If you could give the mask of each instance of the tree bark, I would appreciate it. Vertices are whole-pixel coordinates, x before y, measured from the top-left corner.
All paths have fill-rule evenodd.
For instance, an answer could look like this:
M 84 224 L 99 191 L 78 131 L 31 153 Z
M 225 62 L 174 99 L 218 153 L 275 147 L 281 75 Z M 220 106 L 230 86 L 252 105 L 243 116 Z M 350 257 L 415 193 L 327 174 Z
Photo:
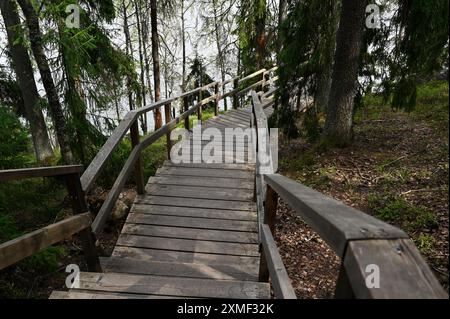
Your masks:
M 220 31 L 220 27 L 217 10 L 216 5 L 217 7 L 217 0 L 213 0 L 214 27 L 216 29 L 214 30 L 216 42 L 216 44 L 218 52 L 218 57 L 221 74 L 221 78 L 222 82 L 225 82 L 226 73 L 225 64 L 225 59 L 220 41 L 221 35 Z M 224 103 L 224 109 L 227 110 L 227 98 L 223 99 Z M 225 94 L 225 88 L 226 87 L 222 86 L 222 94 Z
M 135 7 L 136 23 L 138 34 L 138 46 L 139 56 L 140 68 L 141 96 L 142 105 L 146 107 L 146 96 L 145 75 L 144 62 L 142 36 L 142 29 L 140 7 L 141 4 L 136 0 L 135 1 Z M 141 128 L 145 136 L 147 133 L 147 115 L 145 114 L 141 116 Z
M 365 11 L 367 0 L 361 1 L 343 0 L 339 29 L 338 29 L 332 81 L 324 133 L 325 137 L 337 145 L 344 145 L 350 142 L 353 136 L 352 128 L 353 126 L 353 116 L 354 98 L 356 90 L 360 52 L 362 43 L 363 27 L 365 16 Z
M 330 12 L 331 23 L 329 27 L 329 32 L 325 33 L 323 41 L 325 41 L 325 58 L 324 65 L 322 71 L 318 76 L 317 91 L 315 98 L 315 104 L 318 112 L 325 112 L 328 105 L 332 79 L 333 61 L 336 45 L 336 34 L 338 26 L 338 13 L 336 13 L 338 6 L 337 1 L 332 1 Z
M 24 103 L 25 115 L 29 124 L 35 152 L 38 162 L 42 162 L 54 155 L 50 142 L 43 114 L 39 106 L 39 96 L 33 74 L 33 70 L 29 55 L 25 47 L 19 43 L 14 43 L 17 35 L 13 27 L 20 25 L 20 19 L 17 10 L 16 4 L 11 0 L 2 0 L 0 3 L 0 9 L 2 14 L 6 29 L 13 67 L 15 71 Z
M 67 129 L 66 122 L 62 109 L 58 94 L 52 76 L 50 67 L 43 49 L 42 41 L 42 37 L 39 25 L 38 15 L 29 1 L 30 0 L 17 0 L 23 12 L 26 19 L 26 23 L 29 30 L 29 37 L 32 51 L 36 61 L 47 96 L 50 114 L 53 121 L 63 160 L 67 164 L 75 163 L 69 141 L 69 133 Z
M 255 18 L 256 40 L 256 62 L 258 70 L 264 68 L 265 64 L 266 52 L 267 37 L 266 32 L 266 27 L 267 5 L 266 0 L 260 1 L 262 0 L 255 0 L 255 7 L 262 6 L 262 8 L 257 9 L 263 12 L 263 13 Z
M 131 39 L 128 22 L 127 7 L 125 3 L 125 0 L 122 0 L 123 22 L 123 26 L 126 44 L 126 55 L 133 57 L 132 56 L 132 52 L 133 52 L 132 48 Z M 133 100 L 132 85 L 132 79 L 130 74 L 127 74 L 127 91 L 129 107 L 130 111 L 135 109 L 135 105 Z
M 156 0 L 151 0 L 150 5 L 151 3 L 151 22 L 152 44 L 152 52 L 153 64 L 154 80 L 155 98 L 155 102 L 160 100 L 161 83 L 160 85 L 160 74 L 159 51 L 159 42 L 157 26 L 157 9 Z M 160 108 L 154 109 L 155 130 L 159 129 L 162 125 L 162 117 Z

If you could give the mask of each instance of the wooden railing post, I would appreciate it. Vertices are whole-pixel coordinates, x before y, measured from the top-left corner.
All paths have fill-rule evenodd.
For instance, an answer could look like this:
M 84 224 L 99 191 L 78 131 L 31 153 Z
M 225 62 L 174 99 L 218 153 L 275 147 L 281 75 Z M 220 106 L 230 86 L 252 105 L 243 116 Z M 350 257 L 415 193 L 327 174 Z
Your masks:
M 135 168 L 135 181 L 137 186 L 137 190 L 138 194 L 144 194 L 145 192 L 144 180 L 143 173 L 141 157 L 139 154 L 137 161 L 136 159 Z M 131 140 L 133 149 L 138 146 L 140 142 L 139 139 L 139 132 L 138 123 L 136 119 L 131 126 L 130 129 Z
M 215 111 L 215 116 L 218 116 L 219 110 L 219 100 L 220 102 L 219 95 L 219 84 L 217 84 L 219 83 L 215 84 L 214 90 L 215 94 L 215 108 L 214 113 Z
M 167 124 L 172 120 L 171 115 L 171 103 L 169 103 L 165 105 L 165 123 Z M 166 136 L 167 155 L 169 160 L 171 159 L 170 154 L 172 146 L 172 143 L 170 137 L 170 131 Z
M 203 97 L 203 93 L 202 89 L 200 89 L 199 94 L 199 99 L 200 107 L 199 105 L 197 112 L 198 110 L 198 120 L 200 123 L 201 125 L 202 121 L 202 113 L 203 107 L 202 103 Z
M 343 263 L 342 262 L 341 266 L 336 284 L 335 292 L 334 297 L 336 299 L 353 299 L 355 298 L 354 293 L 352 288 L 347 274 Z
M 260 244 L 260 257 L 259 268 L 258 281 L 261 282 L 268 282 L 269 280 L 269 275 L 270 277 L 267 261 L 262 244 Z
M 237 94 L 237 90 L 239 85 L 239 79 L 235 79 L 233 82 L 233 89 L 234 89 L 236 93 L 234 93 L 233 98 L 233 109 L 238 109 L 239 102 L 238 100 L 239 98 Z
M 276 215 L 278 203 L 278 194 L 274 191 L 270 185 L 267 185 L 266 196 L 264 213 L 264 224 L 268 225 L 273 235 L 275 235 L 275 225 Z
M 81 241 L 83 252 L 85 256 L 88 269 L 88 271 L 93 272 L 102 272 L 102 270 L 96 249 L 93 235 L 90 227 L 79 232 L 79 237 Z M 72 204 L 73 208 L 75 214 L 79 214 L 83 213 L 88 212 L 87 204 L 85 198 L 85 194 L 82 189 L 79 173 L 76 174 L 71 174 L 66 176 L 67 187 L 68 189 L 68 193 L 72 200 Z
M 261 89 L 259 91 L 265 92 L 266 82 L 266 75 L 267 75 L 266 71 L 262 73 L 262 78 Z
M 188 102 L 188 98 L 187 96 L 183 98 L 183 104 L 184 112 L 187 112 L 189 109 Z M 186 130 L 190 130 L 190 124 L 189 117 L 190 116 L 186 117 L 185 121 L 184 126 Z

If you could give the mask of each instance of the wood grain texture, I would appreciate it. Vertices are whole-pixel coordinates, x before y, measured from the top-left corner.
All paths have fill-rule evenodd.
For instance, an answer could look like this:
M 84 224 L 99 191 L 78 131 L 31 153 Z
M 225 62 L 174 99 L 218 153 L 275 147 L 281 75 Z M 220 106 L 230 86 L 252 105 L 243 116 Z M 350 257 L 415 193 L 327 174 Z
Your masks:
M 427 264 L 411 240 L 407 239 L 398 239 L 396 240 L 365 240 L 351 241 L 348 246 L 345 256 L 344 263 L 348 277 L 356 298 L 383 299 L 448 299 L 448 295 L 443 289 Z M 368 288 L 366 284 L 366 278 L 372 271 L 365 272 L 368 265 L 375 265 L 379 267 L 380 283 L 380 288 Z
M 192 263 L 213 265 L 222 264 L 240 264 L 251 265 L 258 268 L 259 262 L 259 257 L 226 255 L 192 252 L 188 252 L 165 250 L 161 250 L 145 248 L 120 246 L 115 246 L 112 256 L 124 258 L 132 258 L 146 260 L 173 262 Z
M 131 211 L 132 213 L 141 214 L 146 214 L 161 215 L 174 216 L 187 217 L 206 218 L 211 219 L 230 220 L 257 221 L 257 215 L 255 211 L 239 211 L 215 209 L 201 208 L 195 208 L 171 206 L 153 205 L 149 205 L 136 203 L 132 206 Z
M 206 253 L 241 256 L 252 256 L 256 257 L 259 256 L 258 249 L 258 245 L 254 244 L 231 243 L 225 242 L 217 242 L 198 240 L 192 240 L 172 238 L 166 238 L 121 234 L 117 242 L 117 245 L 131 247 L 148 248 L 153 249 L 168 250 L 201 253 Z
M 146 275 L 138 275 L 114 273 L 106 273 L 102 274 L 94 273 L 80 273 L 80 288 L 87 290 L 111 292 L 123 292 L 139 294 L 150 294 L 170 296 L 200 297 L 209 298 L 270 298 L 270 289 L 268 284 L 251 282 L 237 281 L 201 279 L 193 278 L 173 277 Z
M 257 274 L 254 267 L 236 264 L 220 264 L 214 265 L 187 263 L 150 261 L 128 258 L 129 259 L 114 257 L 102 257 L 101 261 L 103 269 L 107 272 L 138 274 L 164 276 L 174 276 L 178 277 L 199 278 L 221 280 L 232 280 L 257 281 Z
M 218 219 L 200 218 L 191 217 L 171 216 L 130 213 L 127 219 L 128 223 L 154 225 L 169 226 L 180 227 L 221 230 L 231 230 L 249 232 L 257 232 L 258 228 L 257 223 L 252 221 L 247 221 Z
M 258 244 L 258 237 L 257 233 L 223 230 L 216 230 L 196 228 L 178 227 L 155 225 L 145 225 L 126 223 L 123 227 L 122 234 L 130 234 L 144 236 L 148 236 L 183 239 L 215 241 L 221 242 L 242 243 Z

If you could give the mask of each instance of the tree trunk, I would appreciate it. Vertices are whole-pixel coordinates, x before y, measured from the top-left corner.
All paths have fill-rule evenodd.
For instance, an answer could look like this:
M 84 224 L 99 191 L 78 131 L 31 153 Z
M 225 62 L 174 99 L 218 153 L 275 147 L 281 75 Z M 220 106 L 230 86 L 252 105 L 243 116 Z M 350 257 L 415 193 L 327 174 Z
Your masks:
M 255 0 L 256 6 L 261 13 L 261 14 L 255 17 L 256 41 L 256 64 L 258 70 L 264 68 L 265 64 L 266 52 L 266 45 L 267 41 L 266 28 L 265 23 L 266 25 L 266 18 L 267 12 L 266 14 L 267 7 L 266 0 L 260 1 L 262 0 Z M 262 8 L 257 7 L 262 5 Z
M 338 26 L 338 12 L 337 14 L 338 5 L 337 1 L 332 1 L 332 4 L 330 8 L 330 12 L 331 22 L 329 26 L 329 32 L 324 34 L 325 48 L 325 58 L 324 65 L 322 71 L 318 76 L 317 82 L 317 87 L 315 99 L 316 105 L 315 103 L 318 112 L 325 112 L 328 104 L 331 86 L 332 77 L 333 61 L 336 45 L 336 33 Z
M 145 64 L 145 69 L 146 77 L 148 88 L 147 92 L 148 92 L 150 100 L 150 103 L 153 103 L 154 98 L 153 97 L 152 86 L 151 82 L 150 65 L 149 56 L 147 52 L 148 34 L 148 13 L 149 9 L 147 1 L 146 3 L 145 12 L 141 12 L 142 33 L 143 51 L 144 58 Z
M 132 48 L 131 39 L 128 22 L 127 7 L 125 3 L 125 0 L 122 0 L 123 21 L 124 25 L 123 26 L 126 44 L 126 55 L 133 57 L 132 56 L 132 52 L 133 52 Z M 133 98 L 132 89 L 132 82 L 131 75 L 127 73 L 127 93 L 128 97 L 129 107 L 130 111 L 135 109 Z
M 140 3 L 137 2 L 140 0 L 135 0 L 135 7 L 136 23 L 138 34 L 138 46 L 139 56 L 140 68 L 141 96 L 142 105 L 146 107 L 146 94 L 145 77 L 144 58 L 143 56 L 142 29 L 140 7 Z M 147 133 L 147 115 L 145 114 L 141 116 L 141 128 L 145 136 Z
M 37 14 L 29 0 L 17 0 L 23 12 L 26 19 L 26 23 L 29 30 L 29 37 L 32 51 L 36 61 L 47 96 L 50 114 L 54 124 L 57 137 L 60 146 L 62 159 L 66 164 L 70 164 L 74 162 L 73 156 L 69 141 L 69 133 L 66 126 L 66 122 L 59 99 L 58 93 L 54 84 L 50 68 L 42 46 L 42 38 Z
M 221 36 L 220 29 L 219 30 L 220 26 L 218 19 L 218 15 L 216 5 L 217 7 L 217 0 L 213 0 L 213 4 L 214 24 L 215 32 L 216 44 L 218 53 L 218 57 L 221 74 L 221 78 L 222 82 L 225 82 L 226 73 L 225 66 L 225 59 L 220 41 Z M 227 110 L 227 98 L 223 99 L 224 103 L 224 109 Z M 222 86 L 222 94 L 225 94 L 225 88 L 226 87 Z
M 50 142 L 43 114 L 39 106 L 39 96 L 33 74 L 33 70 L 29 55 L 25 47 L 19 43 L 14 44 L 17 35 L 15 31 L 14 26 L 20 25 L 20 21 L 16 5 L 12 0 L 2 0 L 0 3 L 0 8 L 6 28 L 11 57 L 24 103 L 25 115 L 29 124 L 37 161 L 42 162 L 53 155 L 53 151 Z
M 159 42 L 157 26 L 157 9 L 156 0 L 151 0 L 151 22 L 152 44 L 152 52 L 153 64 L 154 80 L 155 98 L 155 102 L 160 101 L 160 75 L 159 52 Z M 162 117 L 160 108 L 154 109 L 155 130 L 159 129 L 162 125 Z
M 355 94 L 358 74 L 359 60 L 363 31 L 364 33 L 363 25 L 365 18 L 365 11 L 367 0 L 361 1 L 343 0 L 339 29 L 337 35 L 332 82 L 324 133 L 326 138 L 338 145 L 344 145 L 351 141 L 352 135 L 354 98 Z
M 184 93 L 186 89 L 186 53 L 185 24 L 185 16 L 184 0 L 181 0 L 181 23 L 182 43 L 182 93 Z

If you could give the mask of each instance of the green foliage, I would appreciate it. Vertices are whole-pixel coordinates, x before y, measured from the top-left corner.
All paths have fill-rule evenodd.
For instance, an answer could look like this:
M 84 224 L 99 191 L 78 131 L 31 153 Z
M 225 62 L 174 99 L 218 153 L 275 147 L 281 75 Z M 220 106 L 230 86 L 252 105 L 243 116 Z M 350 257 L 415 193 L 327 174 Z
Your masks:
M 56 271 L 59 265 L 60 259 L 64 257 L 68 254 L 67 250 L 61 246 L 51 246 L 21 261 L 18 265 L 20 267 L 25 271 L 36 272 L 36 273 L 43 272 L 47 273 Z
M 57 44 L 61 54 L 60 65 L 64 75 L 60 83 L 64 91 L 65 104 L 68 110 L 68 125 L 71 135 L 71 147 L 78 161 L 86 165 L 93 159 L 98 149 L 106 140 L 101 131 L 87 120 L 87 108 L 86 103 L 88 99 L 94 102 L 97 111 L 107 110 L 116 97 L 110 92 L 115 92 L 120 89 L 125 78 L 131 78 L 131 86 L 134 91 L 139 91 L 139 87 L 136 70 L 132 59 L 115 47 L 100 22 L 104 21 L 111 22 L 115 15 L 113 0 L 92 1 L 85 0 L 80 15 L 80 28 L 68 28 L 65 23 L 66 16 L 65 7 L 70 4 L 77 4 L 77 0 L 58 0 L 47 4 L 41 15 L 56 27 L 49 29 L 45 36 L 46 42 Z M 111 124 L 105 119 L 106 125 Z
M 193 90 L 199 87 L 201 87 L 214 82 L 213 78 L 208 74 L 203 62 L 201 58 L 195 57 L 190 67 L 190 72 L 187 76 L 186 82 L 187 84 L 187 90 Z M 202 90 L 202 99 L 210 98 L 214 93 L 214 85 L 206 90 Z M 199 92 L 198 92 L 188 96 L 188 102 L 191 106 L 196 100 L 197 102 L 200 100 L 200 96 Z M 213 107 L 215 103 L 211 102 L 203 106 L 204 109 Z
M 10 235 L 15 235 L 14 229 L 21 231 L 32 229 L 54 222 L 62 208 L 62 203 L 66 193 L 64 184 L 54 179 L 28 179 L 24 180 L 0 183 L 0 216 L 2 220 L 2 231 L 0 231 L 0 241 L 11 239 Z
M 407 1 L 391 2 L 390 11 L 395 12 L 390 25 L 384 25 L 379 29 L 371 29 L 365 34 L 366 49 L 371 46 L 371 53 L 366 52 L 363 56 L 364 65 L 362 75 L 370 77 L 371 83 L 374 77 L 382 80 L 380 87 L 383 91 L 385 101 L 391 100 L 391 104 L 394 109 L 403 109 L 409 112 L 415 108 L 417 99 L 417 87 L 420 81 L 431 79 L 435 72 L 443 71 L 448 59 L 448 24 L 449 6 L 447 1 L 435 0 L 418 0 L 416 1 Z M 395 35 L 391 29 L 396 28 Z
M 295 138 L 298 134 L 298 129 L 293 115 L 292 104 L 293 98 L 298 99 L 305 95 L 316 96 L 321 75 L 331 67 L 334 38 L 337 15 L 335 1 L 313 0 L 315 1 L 294 1 L 289 4 L 287 17 L 279 27 L 279 36 L 283 46 L 278 55 L 279 61 L 279 86 L 278 95 L 280 103 L 281 114 L 278 118 L 277 124 L 289 138 Z M 318 134 L 316 118 L 310 116 L 306 121 L 306 132 L 312 140 L 317 139 Z
M 166 137 L 162 137 L 142 152 L 142 160 L 144 164 L 144 179 L 145 181 L 152 176 L 156 174 L 156 170 L 161 167 L 164 162 L 167 158 Z
M 369 196 L 368 201 L 369 201 L 369 205 L 374 212 L 375 216 L 381 219 L 389 222 L 393 222 L 405 227 L 410 230 L 429 229 L 437 227 L 437 218 L 433 213 L 420 206 L 414 206 L 407 203 L 407 202 L 400 198 L 387 195 L 388 196 Z
M 265 48 L 267 40 L 265 30 L 267 23 L 267 16 L 268 16 L 266 0 L 241 0 L 239 8 L 239 14 L 237 18 L 237 26 L 236 33 L 238 37 L 241 65 L 241 73 L 244 74 L 252 73 L 266 64 L 268 52 L 260 52 L 259 48 Z
M 270 127 L 279 127 L 281 131 L 284 135 L 290 139 L 294 139 L 299 137 L 300 133 L 299 129 L 297 125 L 297 121 L 299 118 L 299 113 L 294 111 L 289 107 L 281 107 L 274 111 L 274 112 L 270 117 L 268 123 Z
M 20 232 L 18 231 L 17 226 L 15 222 L 10 215 L 0 215 L 0 243 L 16 237 L 20 236 Z
M 27 130 L 13 113 L 6 108 L 0 105 L 0 169 L 6 169 L 22 167 L 27 164 L 31 157 L 29 153 L 30 147 L 30 141 Z
M 413 110 L 416 104 L 417 94 L 417 87 L 415 81 L 412 79 L 408 79 L 402 78 L 395 86 L 391 105 L 395 109 L 402 109 L 409 112 Z
M 420 233 L 420 235 L 416 238 L 414 240 L 415 243 L 420 252 L 424 254 L 431 252 L 435 244 L 435 239 L 432 235 L 425 233 Z

